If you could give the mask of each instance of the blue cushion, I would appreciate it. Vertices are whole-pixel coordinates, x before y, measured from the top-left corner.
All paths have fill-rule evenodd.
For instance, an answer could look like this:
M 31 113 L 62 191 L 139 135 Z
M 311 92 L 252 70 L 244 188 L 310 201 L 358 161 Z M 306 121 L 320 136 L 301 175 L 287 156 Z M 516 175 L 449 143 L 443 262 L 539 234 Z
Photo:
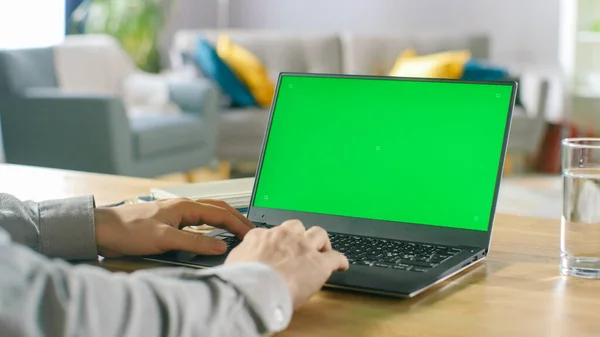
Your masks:
M 514 81 L 518 82 L 519 80 L 515 78 L 511 78 L 509 72 L 504 68 L 492 65 L 486 62 L 470 59 L 464 66 L 464 71 L 461 79 L 465 80 L 498 81 Z M 515 105 L 523 107 L 520 95 L 520 91 L 518 89 L 516 96 Z
M 474 59 L 470 59 L 464 66 L 464 70 L 462 78 L 463 80 L 467 80 L 496 81 L 505 79 L 508 75 L 508 71 L 504 68 L 492 65 L 487 63 L 483 61 L 479 61 Z
M 204 38 L 199 38 L 194 56 L 194 60 L 204 75 L 215 82 L 221 87 L 222 91 L 230 97 L 233 105 L 242 107 L 257 106 L 256 101 L 248 89 L 235 75 L 229 67 L 218 55 L 214 47 Z

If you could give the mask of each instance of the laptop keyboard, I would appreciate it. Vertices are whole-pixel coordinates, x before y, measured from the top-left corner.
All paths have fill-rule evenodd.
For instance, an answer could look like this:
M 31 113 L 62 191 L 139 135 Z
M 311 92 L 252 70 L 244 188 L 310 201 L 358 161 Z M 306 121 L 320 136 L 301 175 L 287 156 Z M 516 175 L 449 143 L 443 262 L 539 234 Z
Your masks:
M 329 235 L 333 249 L 342 252 L 348 259 L 350 264 L 384 268 L 390 268 L 418 272 L 425 272 L 462 251 L 457 248 L 411 242 L 358 236 L 342 234 L 330 233 Z
M 459 248 L 436 245 L 368 237 L 334 233 L 330 233 L 329 237 L 333 248 L 346 256 L 351 265 L 361 265 L 370 267 L 387 268 L 417 272 L 425 272 L 461 252 Z M 236 237 L 229 233 L 225 233 L 216 237 L 223 240 L 227 243 L 229 249 L 235 248 L 241 241 Z

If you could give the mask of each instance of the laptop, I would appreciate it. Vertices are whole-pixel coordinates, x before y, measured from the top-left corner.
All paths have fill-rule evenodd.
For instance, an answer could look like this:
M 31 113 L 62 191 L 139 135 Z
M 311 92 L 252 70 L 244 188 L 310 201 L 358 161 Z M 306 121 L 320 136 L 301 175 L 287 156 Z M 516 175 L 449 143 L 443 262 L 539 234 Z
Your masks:
M 488 254 L 501 175 L 517 87 L 516 82 L 479 82 L 452 80 L 295 73 L 280 73 L 247 215 L 257 226 L 272 227 L 290 219 L 300 219 L 307 227 L 320 226 L 328 231 L 333 248 L 345 254 L 351 264 L 349 270 L 332 274 L 325 286 L 402 297 L 411 297 L 483 260 Z M 209 267 L 222 264 L 227 256 L 199 256 L 182 251 L 147 258 L 153 260 L 194 267 Z M 229 233 L 219 229 L 207 234 L 225 240 L 232 250 L 240 241 Z

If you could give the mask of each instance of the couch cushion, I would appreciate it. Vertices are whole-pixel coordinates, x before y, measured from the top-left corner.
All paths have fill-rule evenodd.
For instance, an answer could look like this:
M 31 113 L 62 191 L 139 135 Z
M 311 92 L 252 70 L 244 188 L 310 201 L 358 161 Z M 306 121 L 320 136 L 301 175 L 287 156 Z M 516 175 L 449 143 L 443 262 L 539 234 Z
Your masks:
M 194 59 L 204 75 L 217 84 L 221 89 L 225 93 L 231 98 L 233 105 L 243 107 L 256 106 L 256 102 L 250 91 L 236 76 L 231 68 L 221 59 L 213 45 L 207 40 L 202 37 L 198 39 L 196 50 L 194 54 Z
M 509 75 L 508 69 L 504 67 L 494 65 L 485 61 L 472 59 L 465 64 L 462 79 L 466 80 L 470 80 L 481 81 L 486 80 L 493 81 L 506 80 Z
M 262 63 L 254 54 L 242 47 L 232 42 L 227 35 L 220 35 L 217 47 L 217 51 L 219 55 L 232 69 L 235 73 L 244 83 L 248 88 L 254 97 L 256 101 L 260 106 L 267 107 L 271 105 L 275 88 L 274 82 L 269 77 L 268 71 Z
M 147 158 L 161 155 L 168 152 L 176 152 L 182 150 L 188 150 L 194 147 L 200 147 L 204 146 L 203 129 L 202 117 L 191 113 L 185 113 L 174 115 L 157 115 L 131 118 L 130 122 L 133 133 L 134 148 L 137 152 L 138 158 Z
M 126 78 L 137 71 L 136 65 L 117 39 L 109 35 L 103 34 L 86 34 L 82 35 L 68 35 L 63 42 L 55 46 L 55 59 L 58 82 L 62 90 L 73 92 L 95 93 L 109 95 L 123 95 L 123 86 Z
M 241 46 L 256 55 L 268 70 L 270 79 L 275 81 L 280 72 L 287 72 L 341 73 L 342 69 L 341 59 L 341 47 L 338 35 L 334 34 L 302 34 L 287 32 L 240 29 L 225 29 L 221 30 L 181 30 L 174 37 L 174 49 L 178 52 L 191 52 L 195 47 L 196 40 L 200 36 L 205 36 L 211 43 L 216 43 L 220 34 L 225 34 L 230 37 L 231 41 Z
M 344 73 L 351 74 L 384 75 L 388 74 L 392 68 L 397 57 L 405 50 L 411 48 L 419 55 L 435 53 L 450 50 L 460 50 L 465 49 L 470 51 L 473 58 L 480 59 L 487 59 L 489 54 L 489 42 L 487 36 L 463 36 L 421 35 L 408 36 L 378 35 L 363 35 L 346 33 L 342 35 L 342 45 Z
M 465 65 L 471 56 L 469 51 L 449 51 L 419 56 L 411 48 L 401 54 L 396 61 L 389 75 L 391 76 L 412 77 L 442 78 L 457 79 L 461 78 Z

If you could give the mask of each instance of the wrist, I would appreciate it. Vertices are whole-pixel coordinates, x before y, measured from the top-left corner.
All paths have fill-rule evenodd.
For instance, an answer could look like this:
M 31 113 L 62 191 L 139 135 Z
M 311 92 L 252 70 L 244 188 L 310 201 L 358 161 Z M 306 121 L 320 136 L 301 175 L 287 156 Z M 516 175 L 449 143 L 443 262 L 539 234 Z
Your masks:
M 105 257 L 115 257 L 120 256 L 111 249 L 111 243 L 115 242 L 114 234 L 112 229 L 119 220 L 113 209 L 109 208 L 96 208 L 94 211 L 95 233 L 96 243 L 97 249 L 99 254 Z

